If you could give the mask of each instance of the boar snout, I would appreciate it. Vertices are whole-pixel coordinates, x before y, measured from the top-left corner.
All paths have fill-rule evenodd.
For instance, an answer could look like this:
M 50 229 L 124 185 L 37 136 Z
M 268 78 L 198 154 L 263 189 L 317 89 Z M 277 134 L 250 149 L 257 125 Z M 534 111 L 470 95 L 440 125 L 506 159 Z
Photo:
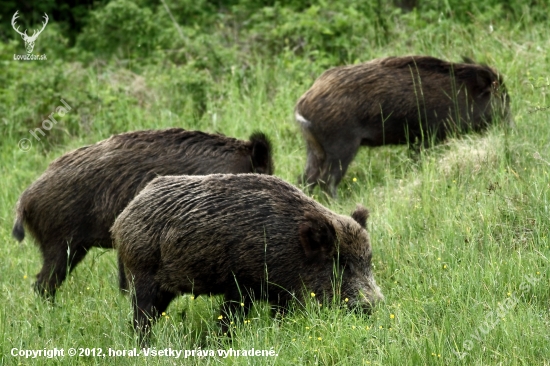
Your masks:
M 349 299 L 346 303 L 349 309 L 357 311 L 371 315 L 374 309 L 379 303 L 384 301 L 384 296 L 382 293 L 380 288 L 375 284 L 377 283 L 373 283 L 368 287 L 367 287 L 355 292 L 354 296 L 350 297 L 343 297 Z

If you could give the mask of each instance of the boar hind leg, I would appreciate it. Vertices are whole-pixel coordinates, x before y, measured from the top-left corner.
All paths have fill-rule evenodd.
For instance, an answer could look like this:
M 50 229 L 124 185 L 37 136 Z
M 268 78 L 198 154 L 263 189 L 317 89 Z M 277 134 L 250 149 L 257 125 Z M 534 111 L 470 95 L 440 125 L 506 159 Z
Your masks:
M 337 198 L 337 187 L 346 172 L 349 165 L 355 156 L 360 146 L 361 142 L 359 138 L 350 136 L 349 139 L 336 140 L 331 142 L 329 146 L 325 147 L 326 154 L 326 158 L 322 167 L 320 179 L 319 179 L 321 188 L 333 198 Z
M 303 184 L 307 185 L 307 188 L 310 192 L 318 182 L 325 157 L 325 153 L 322 147 L 309 129 L 303 127 L 302 131 L 306 144 L 307 156 L 306 165 L 304 173 L 299 184 Z
M 128 285 L 128 281 L 126 276 L 125 271 L 124 265 L 120 256 L 119 254 L 118 256 L 118 260 L 119 280 L 119 290 L 123 292 L 127 292 L 129 288 Z
M 159 284 L 146 280 L 141 280 L 134 278 L 135 296 L 133 300 L 134 316 L 134 328 L 139 335 L 140 343 L 143 345 L 147 338 L 150 331 L 152 322 L 156 320 L 166 309 L 175 296 L 173 293 L 162 290 Z
M 303 183 L 307 184 L 308 190 L 311 190 L 318 182 L 321 173 L 321 169 L 323 165 L 324 161 L 324 153 L 320 151 L 308 144 L 307 149 L 307 158 L 304 176 L 303 177 Z
M 79 245 L 71 245 L 68 251 L 64 249 L 60 250 L 56 244 L 42 245 L 44 262 L 41 270 L 37 276 L 37 280 L 34 285 L 36 292 L 45 297 L 53 297 L 57 289 L 65 279 L 68 273 L 84 258 L 87 253 L 87 248 Z

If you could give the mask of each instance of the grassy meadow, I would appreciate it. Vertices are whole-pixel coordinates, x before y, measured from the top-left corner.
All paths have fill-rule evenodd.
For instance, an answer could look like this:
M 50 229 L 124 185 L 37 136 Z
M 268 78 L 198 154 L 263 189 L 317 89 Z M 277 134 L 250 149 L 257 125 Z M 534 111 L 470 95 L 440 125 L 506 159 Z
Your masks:
M 537 8 L 517 5 L 511 17 L 499 5 L 452 11 L 435 7 L 404 14 L 389 4 L 361 13 L 350 0 L 340 7 L 321 3 L 296 10 L 285 3 L 261 7 L 244 19 L 239 3 L 208 17 L 199 15 L 205 1 L 195 3 L 194 24 L 168 14 L 193 3 L 169 1 L 136 10 L 123 0 L 115 0 L 100 11 L 73 42 L 52 19 L 35 44 L 35 54 L 47 54 L 47 61 L 14 61 L 12 55 L 25 53 L 22 39 L 14 33 L 0 43 L 0 269 L 0 363 L 8 365 L 84 364 L 149 365 L 201 364 L 260 365 L 550 365 L 550 99 L 550 19 L 538 16 Z M 129 298 L 118 291 L 117 263 L 114 251 L 94 248 L 59 289 L 54 303 L 43 301 L 31 289 L 43 261 L 30 235 L 19 245 L 11 235 L 16 199 L 46 168 L 52 160 L 74 149 L 125 131 L 178 127 L 221 133 L 246 140 L 256 129 L 268 133 L 274 146 L 275 175 L 295 185 L 305 163 L 305 146 L 293 116 L 294 103 L 323 70 L 336 65 L 357 63 L 381 56 L 424 54 L 459 62 L 463 55 L 491 65 L 504 75 L 515 123 L 511 130 L 496 125 L 483 135 L 463 135 L 412 156 L 405 145 L 360 150 L 339 187 L 337 200 L 329 200 L 317 189 L 312 196 L 337 213 L 350 214 L 358 202 L 371 209 L 368 227 L 372 241 L 374 274 L 386 300 L 369 316 L 346 311 L 340 304 L 328 304 L 318 297 L 275 320 L 269 316 L 267 304 L 256 303 L 247 319 L 235 319 L 233 338 L 221 336 L 217 323 L 221 297 L 179 297 L 153 328 L 152 346 L 157 350 L 214 350 L 216 356 L 143 356 L 110 356 L 107 350 L 131 350 L 137 347 Z M 101 32 L 108 28 L 110 6 L 136 12 L 136 19 L 156 13 L 165 33 L 148 34 L 148 29 L 125 19 L 117 21 L 142 40 L 127 41 L 115 33 L 105 42 Z M 64 116 L 56 116 L 58 123 L 38 140 L 30 134 L 63 102 L 72 107 Z M 65 357 L 31 359 L 11 356 L 14 348 L 25 350 L 65 349 Z M 251 350 L 275 350 L 274 357 L 218 356 L 217 350 Z M 69 348 L 100 349 L 107 356 L 67 356 Z M 538 5 L 550 15 L 547 2 Z M 12 13 L 1 18 L 7 25 Z M 323 7 L 335 7 L 329 15 Z

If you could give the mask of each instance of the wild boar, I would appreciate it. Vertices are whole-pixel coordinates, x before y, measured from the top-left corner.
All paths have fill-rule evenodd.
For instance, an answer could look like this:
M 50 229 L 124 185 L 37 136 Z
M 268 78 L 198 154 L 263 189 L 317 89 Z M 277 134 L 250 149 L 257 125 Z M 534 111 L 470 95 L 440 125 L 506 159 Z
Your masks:
M 71 151 L 52 162 L 44 173 L 22 193 L 17 204 L 13 236 L 20 241 L 25 237 L 25 228 L 34 236 L 43 256 L 43 265 L 34 287 L 41 294 L 53 297 L 57 289 L 66 278 L 67 269 L 72 270 L 85 256 L 91 247 L 113 248 L 109 230 L 118 215 L 130 201 L 143 187 L 157 176 L 166 175 L 225 173 L 250 173 L 273 174 L 273 165 L 270 140 L 262 133 L 253 133 L 248 142 L 216 134 L 173 128 L 164 130 L 149 130 L 118 134 L 100 142 Z M 127 288 L 123 267 L 119 268 L 121 289 Z
M 142 337 L 150 329 L 151 321 L 164 311 L 175 296 L 186 293 L 200 294 L 223 294 L 225 302 L 221 314 L 226 319 L 242 307 L 245 315 L 254 299 L 262 299 L 285 309 L 292 298 L 303 301 L 312 292 L 320 298 L 332 299 L 336 290 L 351 307 L 370 311 L 375 303 L 383 298 L 373 276 L 371 265 L 372 251 L 366 227 L 368 211 L 359 205 L 350 217 L 336 214 L 305 195 L 297 188 L 275 177 L 249 174 L 225 175 L 218 174 L 206 176 L 168 176 L 156 178 L 133 199 L 116 220 L 111 230 L 115 244 L 130 281 L 134 284 L 134 325 Z
M 393 144 L 414 144 L 418 142 L 426 146 L 433 142 L 444 140 L 447 136 L 468 130 L 481 131 L 494 121 L 496 114 L 510 121 L 509 105 L 510 100 L 501 77 L 495 70 L 487 66 L 470 63 L 452 63 L 428 56 L 384 57 L 356 65 L 337 67 L 324 72 L 298 101 L 295 108 L 295 117 L 301 128 L 306 143 L 307 159 L 303 181 L 311 187 L 317 184 L 326 192 L 335 197 L 338 184 L 361 145 L 374 146 Z

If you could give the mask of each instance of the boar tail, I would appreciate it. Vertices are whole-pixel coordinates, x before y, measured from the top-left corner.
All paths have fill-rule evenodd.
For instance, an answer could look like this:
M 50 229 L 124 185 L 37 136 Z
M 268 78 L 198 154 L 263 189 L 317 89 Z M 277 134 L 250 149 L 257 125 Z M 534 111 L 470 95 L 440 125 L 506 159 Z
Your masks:
M 20 242 L 24 239 L 25 235 L 24 222 L 24 214 L 20 201 L 17 208 L 16 219 L 12 230 L 12 234 L 15 239 Z

